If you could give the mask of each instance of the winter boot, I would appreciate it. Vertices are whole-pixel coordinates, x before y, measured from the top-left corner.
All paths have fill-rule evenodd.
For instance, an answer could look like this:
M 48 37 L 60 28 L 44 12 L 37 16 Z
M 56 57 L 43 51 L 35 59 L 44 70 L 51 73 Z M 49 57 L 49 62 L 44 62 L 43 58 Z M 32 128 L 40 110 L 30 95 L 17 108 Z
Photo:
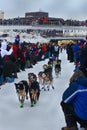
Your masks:
M 73 127 L 63 127 L 62 130 L 77 130 L 79 129 L 75 126 Z

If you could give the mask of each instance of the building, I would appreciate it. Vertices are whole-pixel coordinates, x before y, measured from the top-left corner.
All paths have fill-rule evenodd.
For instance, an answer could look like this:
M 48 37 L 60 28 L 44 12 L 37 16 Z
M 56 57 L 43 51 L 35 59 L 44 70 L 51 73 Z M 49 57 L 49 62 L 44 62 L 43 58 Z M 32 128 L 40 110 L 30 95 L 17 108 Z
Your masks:
M 4 12 L 0 10 L 0 19 L 4 19 Z
M 29 12 L 25 13 L 25 17 L 35 17 L 39 18 L 43 17 L 48 18 L 49 16 L 48 12 L 45 12 L 39 11 L 37 12 Z
M 42 26 L 40 25 L 45 26 L 43 25 L 50 26 L 87 26 L 87 20 L 83 21 L 71 20 L 64 20 L 63 18 L 59 18 L 49 17 L 49 13 L 47 12 L 40 11 L 34 12 L 26 12 L 24 17 L 18 17 L 10 19 L 4 19 L 4 12 L 2 11 L 0 11 L 0 25 L 26 25 L 35 26 L 39 25 Z

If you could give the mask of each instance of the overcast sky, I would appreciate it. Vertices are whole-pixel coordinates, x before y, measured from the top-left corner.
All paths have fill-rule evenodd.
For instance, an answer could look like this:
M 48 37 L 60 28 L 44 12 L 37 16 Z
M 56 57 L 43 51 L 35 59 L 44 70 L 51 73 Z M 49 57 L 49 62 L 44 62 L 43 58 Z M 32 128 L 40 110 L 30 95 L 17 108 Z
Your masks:
M 20 16 L 21 17 L 25 16 L 25 13 L 28 12 L 32 12 L 41 10 L 42 11 L 48 12 L 50 17 L 54 17 L 66 19 L 86 20 L 87 18 L 87 0 L 2 0 L 2 1 L 0 0 L 1 1 L 0 4 L 0 10 L 4 11 L 5 15 L 5 18 L 11 18 Z

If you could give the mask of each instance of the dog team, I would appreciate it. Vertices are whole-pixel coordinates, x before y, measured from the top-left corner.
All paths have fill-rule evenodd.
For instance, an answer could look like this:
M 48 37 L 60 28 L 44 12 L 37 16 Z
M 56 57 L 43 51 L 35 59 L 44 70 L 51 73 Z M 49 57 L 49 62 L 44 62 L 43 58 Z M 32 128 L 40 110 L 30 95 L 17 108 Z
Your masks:
M 37 77 L 36 74 L 32 73 L 28 73 L 28 81 L 24 80 L 19 81 L 18 83 L 14 83 L 18 97 L 19 103 L 20 103 L 20 107 L 24 107 L 25 98 L 26 100 L 30 99 L 30 103 L 31 107 L 36 106 L 34 105 L 38 102 L 40 95 L 40 91 L 42 90 L 47 91 L 45 90 L 49 91 L 51 89 L 49 88 L 55 89 L 53 85 L 53 74 L 52 76 L 53 69 L 54 67 L 54 71 L 57 78 L 61 71 L 61 60 L 57 58 L 54 60 L 51 58 L 50 57 L 48 63 L 43 65 L 43 71 L 41 71 L 37 74 L 39 75 Z M 42 89 L 41 87 L 42 85 Z

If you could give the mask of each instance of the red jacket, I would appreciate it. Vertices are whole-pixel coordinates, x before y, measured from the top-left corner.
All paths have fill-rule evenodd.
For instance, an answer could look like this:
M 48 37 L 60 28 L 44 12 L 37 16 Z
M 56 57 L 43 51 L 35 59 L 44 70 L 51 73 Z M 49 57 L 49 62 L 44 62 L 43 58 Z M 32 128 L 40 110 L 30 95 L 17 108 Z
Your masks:
M 13 47 L 13 54 L 17 59 L 19 56 L 18 52 L 19 48 L 19 45 L 18 44 L 14 44 Z
M 42 51 L 45 52 L 47 51 L 47 48 L 45 44 L 43 44 L 42 47 Z

